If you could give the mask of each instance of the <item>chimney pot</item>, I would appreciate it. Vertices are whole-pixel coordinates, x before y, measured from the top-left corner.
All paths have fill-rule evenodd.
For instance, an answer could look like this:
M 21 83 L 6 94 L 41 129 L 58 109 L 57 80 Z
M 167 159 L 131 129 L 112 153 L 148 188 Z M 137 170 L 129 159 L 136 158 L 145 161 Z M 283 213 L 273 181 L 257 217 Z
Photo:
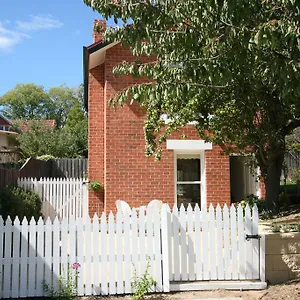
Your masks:
M 103 33 L 106 29 L 106 21 L 104 20 L 99 20 L 95 19 L 94 21 L 93 34 L 93 43 L 99 42 L 103 42 Z

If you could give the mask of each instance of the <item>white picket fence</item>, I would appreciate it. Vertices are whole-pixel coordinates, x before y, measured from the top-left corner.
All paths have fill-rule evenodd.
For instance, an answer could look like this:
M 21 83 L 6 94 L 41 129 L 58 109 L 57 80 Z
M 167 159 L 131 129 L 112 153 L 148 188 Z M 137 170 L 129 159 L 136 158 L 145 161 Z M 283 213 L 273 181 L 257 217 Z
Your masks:
M 39 180 L 35 178 L 20 178 L 18 181 L 18 186 L 37 192 L 43 201 L 42 208 L 42 214 L 46 220 L 49 216 L 53 222 L 56 215 L 60 221 L 65 218 L 69 219 L 72 215 L 75 219 L 87 217 L 88 213 L 88 194 L 87 183 L 83 179 L 43 178 Z
M 217 207 L 216 211 L 211 205 L 208 212 L 190 208 L 186 211 L 183 207 L 178 211 L 176 207 L 171 213 L 169 206 L 164 205 L 161 210 L 148 208 L 133 209 L 130 215 L 102 215 L 100 219 L 96 216 L 91 220 L 87 217 L 82 219 L 71 217 L 69 221 L 65 218 L 60 222 L 57 217 L 52 223 L 49 217 L 45 223 L 41 217 L 37 223 L 33 219 L 28 222 L 25 218 L 21 223 L 17 218 L 12 225 L 10 218 L 4 223 L 0 216 L 0 298 L 36 297 L 45 296 L 42 282 L 46 283 L 55 290 L 59 283 L 58 279 L 75 262 L 80 263 L 78 283 L 78 295 L 110 295 L 132 293 L 131 285 L 135 271 L 140 277 L 145 271 L 148 260 L 150 265 L 149 274 L 158 282 L 153 292 L 190 289 L 203 289 L 202 282 L 206 289 L 222 287 L 227 283 L 232 283 L 226 288 L 264 288 L 264 239 L 246 241 L 245 234 L 256 234 L 258 216 L 256 207 L 252 212 L 246 208 L 244 217 L 242 208 Z

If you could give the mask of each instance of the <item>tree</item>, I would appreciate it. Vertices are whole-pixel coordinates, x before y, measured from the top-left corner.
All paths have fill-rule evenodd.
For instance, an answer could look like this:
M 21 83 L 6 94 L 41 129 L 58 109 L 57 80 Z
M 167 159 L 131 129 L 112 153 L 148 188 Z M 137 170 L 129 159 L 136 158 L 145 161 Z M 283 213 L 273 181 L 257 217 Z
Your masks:
M 53 87 L 46 91 L 43 86 L 39 86 L 34 84 L 17 84 L 15 88 L 9 91 L 0 98 L 0 104 L 2 107 L 3 114 L 10 119 L 30 120 L 53 119 L 55 120 L 56 128 L 62 128 L 65 124 L 68 115 L 74 104 L 78 102 L 82 101 L 82 87 L 70 88 L 63 85 L 57 87 Z
M 36 157 L 44 155 L 48 155 L 59 158 L 87 157 L 87 120 L 83 120 L 77 123 L 75 128 L 70 127 L 61 129 L 54 129 L 46 125 L 41 121 L 34 121 L 28 122 L 26 130 L 25 130 L 16 138 L 19 144 L 19 148 L 23 158 Z
M 68 157 L 70 148 L 69 149 L 70 140 L 67 136 L 63 136 L 60 131 L 61 130 L 56 130 L 50 127 L 45 125 L 40 121 L 31 121 L 30 123 L 28 122 L 26 130 L 21 134 L 16 137 L 19 143 L 19 149 L 22 154 L 23 158 L 34 157 L 45 155 L 51 155 L 55 157 Z
M 17 84 L 14 89 L 10 90 L 0 98 L 0 105 L 3 106 L 3 111 L 5 112 L 5 116 L 11 119 L 25 119 L 29 120 L 36 119 L 47 119 L 49 116 L 49 112 L 51 104 L 49 96 L 45 91 L 43 87 L 33 84 Z
M 78 156 L 82 156 L 87 157 L 88 149 L 88 120 L 83 110 L 82 111 L 82 106 L 80 102 L 78 100 L 74 105 L 69 114 L 67 118 L 66 123 L 64 130 L 64 131 L 72 136 L 72 143 L 74 148 L 74 152 Z
M 149 78 L 145 83 L 133 85 L 117 94 L 112 100 L 113 105 L 121 104 L 130 99 L 139 103 L 148 111 L 145 129 L 148 156 L 154 153 L 159 157 L 161 152 L 161 143 L 165 141 L 167 135 L 192 121 L 195 122 L 200 137 L 217 143 L 229 152 L 251 153 L 255 156 L 265 183 L 267 205 L 272 208 L 278 204 L 281 171 L 285 152 L 285 136 L 300 125 L 300 87 L 299 83 L 300 71 L 300 3 L 294 0 L 263 0 L 259 1 L 205 0 L 165 1 L 83 0 L 106 18 L 112 17 L 124 21 L 124 27 L 107 30 L 104 36 L 107 42 L 121 41 L 125 45 L 130 46 L 134 55 L 149 57 L 148 63 L 139 59 L 132 63 L 125 62 L 115 69 L 115 73 Z M 167 113 L 171 122 L 165 125 L 161 118 L 162 113 Z M 96 26 L 95 30 L 102 30 Z
M 60 85 L 62 86 L 51 88 L 49 89 L 48 94 L 52 102 L 50 114 L 51 119 L 55 119 L 57 128 L 62 128 L 65 124 L 68 115 L 72 108 L 79 100 L 81 96 L 80 93 L 81 87 L 77 88 L 70 88 L 63 85 Z

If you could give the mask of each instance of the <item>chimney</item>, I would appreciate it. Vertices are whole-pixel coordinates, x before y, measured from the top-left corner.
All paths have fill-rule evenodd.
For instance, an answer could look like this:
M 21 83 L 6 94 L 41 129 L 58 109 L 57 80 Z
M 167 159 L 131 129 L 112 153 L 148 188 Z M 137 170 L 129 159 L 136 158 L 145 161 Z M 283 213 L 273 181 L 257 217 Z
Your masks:
M 93 43 L 99 42 L 101 41 L 102 43 L 103 39 L 103 33 L 106 29 L 106 21 L 104 20 L 99 20 L 95 19 L 94 21 L 93 34 Z

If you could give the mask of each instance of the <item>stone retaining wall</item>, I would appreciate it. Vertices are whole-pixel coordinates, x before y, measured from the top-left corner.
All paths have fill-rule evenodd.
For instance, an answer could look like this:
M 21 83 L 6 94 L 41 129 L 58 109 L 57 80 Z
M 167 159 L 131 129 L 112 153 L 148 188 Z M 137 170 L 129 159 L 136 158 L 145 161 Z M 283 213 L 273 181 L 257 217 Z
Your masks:
M 266 279 L 269 283 L 273 284 L 278 283 L 282 283 L 296 278 L 300 278 L 300 233 L 275 233 L 270 234 L 266 234 Z

